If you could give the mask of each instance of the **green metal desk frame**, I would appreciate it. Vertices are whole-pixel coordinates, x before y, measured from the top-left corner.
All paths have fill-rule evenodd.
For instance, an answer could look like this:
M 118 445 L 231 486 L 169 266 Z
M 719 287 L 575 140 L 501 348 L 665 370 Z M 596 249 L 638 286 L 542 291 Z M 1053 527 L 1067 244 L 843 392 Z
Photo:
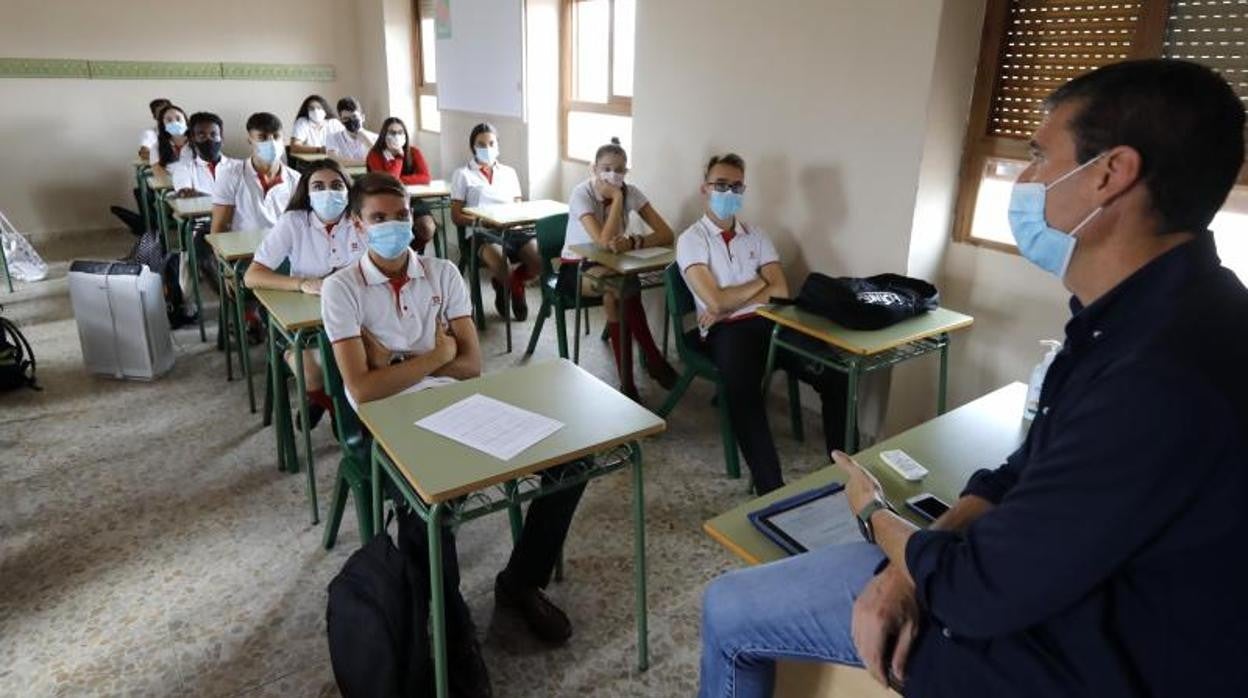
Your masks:
M 612 289 L 618 297 L 621 309 L 618 314 L 620 330 L 620 356 L 619 376 L 622 386 L 633 384 L 632 338 L 630 333 L 628 314 L 622 307 L 627 299 L 640 295 L 643 291 L 664 286 L 662 269 L 655 271 L 647 271 L 639 273 L 623 273 L 614 271 L 610 274 L 594 278 L 592 282 L 597 289 Z M 577 264 L 577 275 L 574 305 L 573 362 L 579 365 L 579 354 L 581 337 L 582 281 L 588 259 L 582 258 Z M 665 316 L 663 345 L 665 349 L 668 343 L 668 324 Z
M 150 164 L 136 160 L 134 164 L 134 170 L 136 186 L 139 192 L 139 203 L 144 229 L 148 229 L 151 220 L 148 200 L 149 194 L 147 183 L 147 179 L 152 173 Z
M 375 531 L 383 531 L 382 500 L 382 474 L 396 487 L 404 502 L 427 524 L 431 588 L 431 618 L 437 692 L 438 698 L 446 698 L 448 690 L 447 647 L 440 527 L 457 525 L 508 508 L 514 541 L 521 525 L 520 506 L 525 502 L 606 475 L 628 465 L 632 465 L 634 537 L 635 607 L 639 671 L 645 671 L 649 664 L 646 588 L 645 523 L 642 455 L 639 443 L 635 441 L 609 450 L 590 461 L 580 461 L 581 467 L 566 466 L 565 474 L 558 481 L 543 485 L 532 475 L 489 487 L 453 501 L 428 504 L 414 491 L 407 480 L 387 455 L 378 441 L 374 440 L 371 453 L 371 478 L 372 510 Z
M 433 239 L 436 256 L 442 259 L 448 259 L 448 215 L 451 205 L 451 200 L 449 195 L 443 196 L 409 196 L 410 202 L 420 202 L 428 206 L 431 212 L 435 210 L 438 212 L 439 222 Z
M 178 222 L 180 249 L 188 254 L 188 263 L 191 268 L 192 290 L 196 308 L 198 325 L 201 341 L 206 341 L 206 335 L 196 247 L 194 243 L 194 225 L 197 220 L 211 217 L 211 213 L 204 215 L 182 217 L 174 213 L 173 219 Z
M 217 255 L 218 287 L 221 291 L 217 343 L 219 348 L 224 348 L 226 355 L 227 381 L 233 381 L 233 374 L 229 336 L 231 322 L 235 327 L 236 348 L 239 355 L 240 368 L 247 383 L 250 412 L 254 414 L 256 410 L 255 396 L 251 373 L 250 358 L 247 348 L 245 312 L 247 290 L 242 279 L 250 259 L 239 259 L 232 262 L 223 259 Z
M 520 234 L 533 228 L 534 223 L 528 222 L 496 232 L 483 226 L 477 225 L 471 226 L 470 243 L 469 275 L 470 295 L 474 307 L 475 319 L 479 331 L 483 332 L 485 328 L 485 313 L 480 286 L 480 274 L 479 243 L 483 238 L 486 242 L 503 245 L 507 235 Z M 505 324 L 507 354 L 513 351 L 510 305 L 511 301 L 511 283 L 503 284 L 505 304 L 503 319 Z
M 300 328 L 292 332 L 282 327 L 274 314 L 268 312 L 267 373 L 272 399 L 272 415 L 277 448 L 279 470 L 294 474 L 299 472 L 300 467 L 289 394 L 286 388 L 287 367 L 282 355 L 286 347 L 292 350 L 295 366 L 293 370 L 301 415 L 308 415 L 309 407 L 304 370 L 304 349 L 314 348 L 320 353 L 322 333 L 318 327 Z M 305 417 L 300 426 L 306 463 L 307 490 L 311 511 L 311 521 L 314 526 L 319 523 L 319 510 L 316 490 L 314 453 L 312 449 L 310 420 Z

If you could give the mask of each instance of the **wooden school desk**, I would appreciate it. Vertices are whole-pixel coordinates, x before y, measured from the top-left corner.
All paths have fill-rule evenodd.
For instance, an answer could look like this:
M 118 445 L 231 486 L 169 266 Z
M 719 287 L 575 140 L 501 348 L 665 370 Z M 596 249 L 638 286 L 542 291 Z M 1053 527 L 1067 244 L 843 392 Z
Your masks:
M 818 315 L 793 306 L 766 306 L 758 310 L 758 314 L 774 322 L 765 371 L 764 390 L 766 395 L 775 364 L 777 348 L 781 348 L 827 367 L 847 374 L 847 397 L 845 451 L 854 452 L 857 440 L 857 411 L 861 376 L 933 352 L 940 352 L 940 363 L 937 414 L 945 413 L 946 403 L 949 333 L 968 327 L 974 322 L 972 317 L 943 308 L 939 308 L 880 330 L 868 331 L 850 330 Z M 819 340 L 827 345 L 827 350 L 816 353 L 785 339 L 780 333 L 786 328 Z
M 1000 466 L 1022 441 L 1028 424 L 1023 419 L 1027 385 L 1015 382 L 856 454 L 855 459 L 878 478 L 891 505 L 918 526 L 926 523 L 906 508 L 904 499 L 928 491 L 952 505 L 975 470 Z M 844 479 L 840 469 L 831 465 L 764 496 L 738 506 L 704 524 L 705 533 L 750 565 L 783 559 L 788 554 L 762 535 L 748 520 L 748 514 L 782 499 Z M 777 665 L 777 698 L 822 698 L 893 695 L 871 680 L 864 670 L 830 664 L 781 662 Z M 904 481 L 879 459 L 880 452 L 900 448 L 928 469 L 930 473 L 920 482 Z
M 640 294 L 642 290 L 662 285 L 662 280 L 642 284 L 641 275 L 660 272 L 675 261 L 675 251 L 669 248 L 665 253 L 650 257 L 639 257 L 626 252 L 617 254 L 592 243 L 569 246 L 571 250 L 585 260 L 596 263 L 613 273 L 595 278 L 595 284 L 612 288 L 620 299 L 621 305 L 626 298 Z M 633 385 L 632 341 L 628 325 L 628 313 L 621 311 L 619 315 L 621 341 L 620 376 L 623 386 Z M 583 264 L 578 267 L 574 313 L 575 319 L 574 360 L 579 361 L 581 284 Z M 666 334 L 668 324 L 665 316 L 664 325 Z
M 195 221 L 212 218 L 212 196 L 201 196 L 185 198 L 169 198 L 168 203 L 173 212 L 173 220 L 178 223 L 180 249 L 187 253 L 189 265 L 192 271 L 191 276 L 193 293 L 198 319 L 198 323 L 201 341 L 206 341 L 201 292 L 199 282 L 199 270 L 193 232 Z
M 434 180 L 426 185 L 405 185 L 411 202 L 419 201 L 425 204 L 431 211 L 438 210 L 440 222 L 434 237 L 435 255 L 443 259 L 449 259 L 447 247 L 448 228 L 448 214 L 451 205 L 450 190 L 446 182 L 442 180 Z
M 469 259 L 469 286 L 478 328 L 483 332 L 485 327 L 485 314 L 479 282 L 479 261 L 478 252 L 480 240 L 501 244 L 508 235 L 517 234 L 544 218 L 568 213 L 568 204 L 551 200 L 534 200 L 463 208 L 463 214 L 476 219 L 471 240 Z M 510 283 L 504 284 L 506 340 L 508 354 L 512 351 L 510 296 Z
M 283 345 L 292 351 L 295 366 L 293 370 L 301 417 L 300 428 L 306 462 L 307 488 L 313 526 L 319 522 L 313 452 L 311 444 L 311 424 L 308 418 L 309 404 L 304 372 L 303 349 L 312 348 L 320 352 L 322 319 L 320 296 L 291 291 L 268 289 L 254 289 L 253 293 L 266 310 L 268 315 L 267 372 L 269 382 L 266 389 L 273 400 L 271 404 L 266 404 L 266 414 L 271 407 L 276 440 L 279 469 L 293 474 L 299 471 L 298 449 L 295 444 L 293 418 L 288 392 L 286 388 Z
M 247 349 L 245 311 L 246 289 L 242 279 L 245 269 L 268 230 L 250 230 L 209 234 L 205 239 L 213 249 L 218 271 L 218 287 L 221 291 L 218 330 L 218 345 L 226 350 L 227 380 L 232 380 L 231 348 L 228 335 L 230 322 L 235 323 L 240 366 L 247 383 L 250 412 L 256 413 L 255 399 L 250 367 L 250 358 Z
M 440 526 L 456 524 L 508 508 L 514 537 L 520 528 L 520 503 L 632 465 L 637 648 L 639 669 L 647 669 L 648 659 L 642 456 L 638 440 L 664 431 L 664 421 L 564 358 L 493 373 L 481 378 L 362 404 L 358 414 L 374 437 L 371 461 L 372 509 L 376 531 L 382 531 L 382 477 L 387 478 L 428 525 L 432 594 L 431 617 L 438 697 L 447 696 L 446 634 Z M 506 462 L 413 425 L 419 420 L 474 394 L 485 395 L 563 422 L 563 428 Z M 558 483 L 542 484 L 533 474 L 584 457 L 589 458 L 568 470 Z

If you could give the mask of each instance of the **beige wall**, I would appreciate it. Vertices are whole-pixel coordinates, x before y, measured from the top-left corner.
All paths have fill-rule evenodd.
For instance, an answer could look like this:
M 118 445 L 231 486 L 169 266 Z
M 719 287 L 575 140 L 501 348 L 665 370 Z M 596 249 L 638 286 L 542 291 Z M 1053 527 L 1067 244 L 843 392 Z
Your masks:
M 164 95 L 189 111 L 216 111 L 226 121 L 226 153 L 244 153 L 243 121 L 252 111 L 273 111 L 289 126 L 303 97 L 314 91 L 333 101 L 341 95 L 359 91 L 361 85 L 357 39 L 357 14 L 351 4 L 335 0 L 221 0 L 194 12 L 190 6 L 152 0 L 105 2 L 97 0 L 5 0 L 0 6 L 0 53 L 6 56 L 92 59 L 272 62 L 334 64 L 337 82 L 154 81 L 57 79 L 1 79 L 4 99 L 0 100 L 0 146 L 4 153 L 4 166 L 0 168 L 0 206 L 19 229 L 40 235 L 118 226 L 107 211 L 110 204 L 133 206 L 130 166 L 141 130 L 148 127 L 147 101 Z

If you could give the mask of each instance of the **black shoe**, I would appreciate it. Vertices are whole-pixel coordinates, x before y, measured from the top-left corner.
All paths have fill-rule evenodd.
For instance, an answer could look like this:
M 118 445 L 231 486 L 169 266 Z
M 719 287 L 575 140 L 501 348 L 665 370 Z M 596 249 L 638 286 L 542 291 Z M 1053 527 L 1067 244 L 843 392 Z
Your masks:
M 567 615 L 550 601 L 541 589 L 534 587 L 517 589 L 510 584 L 506 570 L 496 577 L 495 589 L 496 605 L 515 610 L 519 613 L 532 633 L 544 642 L 556 646 L 565 644 L 572 636 L 573 630 Z
M 506 319 L 507 315 L 506 302 L 503 285 L 496 280 L 491 279 L 491 283 L 495 294 L 494 306 L 500 318 Z
M 475 627 L 470 619 L 465 619 L 452 629 L 450 614 L 448 612 L 448 645 L 447 649 L 449 686 L 451 694 L 460 698 L 493 698 L 492 686 L 476 635 Z
M 511 287 L 511 304 L 514 319 L 520 322 L 526 321 L 528 314 L 528 308 L 524 282 L 518 271 L 512 274 Z
M 309 404 L 309 408 L 308 412 L 310 417 L 310 424 L 309 431 L 317 426 L 323 417 L 326 411 L 322 406 L 315 404 Z M 296 413 L 295 418 L 295 429 L 302 432 L 302 413 Z
M 647 371 L 650 377 L 661 385 L 665 389 L 669 391 L 673 389 L 679 380 L 679 376 L 673 368 L 666 361 L 662 361 L 658 366 L 651 366 L 647 363 Z

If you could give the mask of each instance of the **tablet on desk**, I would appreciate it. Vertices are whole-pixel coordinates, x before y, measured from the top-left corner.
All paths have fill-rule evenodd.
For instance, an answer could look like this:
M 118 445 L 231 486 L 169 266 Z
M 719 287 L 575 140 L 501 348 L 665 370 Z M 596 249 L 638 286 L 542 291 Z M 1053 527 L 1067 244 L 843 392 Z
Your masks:
M 828 546 L 862 541 L 862 537 L 841 483 L 833 483 L 780 501 L 748 515 L 749 520 L 765 536 L 787 552 L 794 555 Z

